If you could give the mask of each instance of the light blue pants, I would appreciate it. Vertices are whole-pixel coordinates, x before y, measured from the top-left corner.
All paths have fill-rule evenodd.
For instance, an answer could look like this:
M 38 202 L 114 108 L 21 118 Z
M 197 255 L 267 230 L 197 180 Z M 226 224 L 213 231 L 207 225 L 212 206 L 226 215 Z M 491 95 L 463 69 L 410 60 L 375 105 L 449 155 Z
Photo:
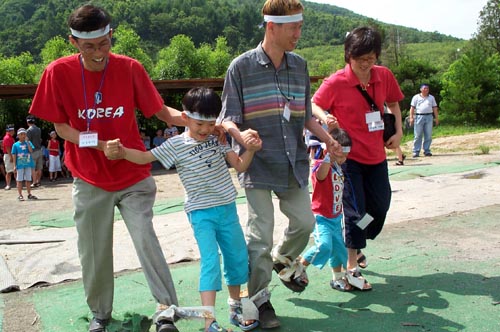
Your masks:
M 331 268 L 337 267 L 341 265 L 345 267 L 347 266 L 347 251 L 344 240 L 342 225 L 342 215 L 331 219 L 320 215 L 316 215 L 316 225 L 313 232 L 314 240 L 314 245 L 306 251 L 303 257 L 306 261 L 315 266 L 322 269 L 328 260 Z
M 422 147 L 422 138 L 423 140 L 423 146 L 424 154 L 431 153 L 430 148 L 432 140 L 432 135 L 433 123 L 434 119 L 431 113 L 428 115 L 416 115 L 414 126 L 414 141 L 413 154 L 419 155 L 420 151 Z
M 205 209 L 195 210 L 188 213 L 188 217 L 193 229 L 200 253 L 200 268 L 199 291 L 217 291 L 221 290 L 221 274 L 219 253 L 219 249 L 222 254 L 224 269 L 224 276 L 226 285 L 232 286 L 244 284 L 248 281 L 248 254 L 244 236 L 237 213 L 236 205 L 234 202 L 229 204 Z

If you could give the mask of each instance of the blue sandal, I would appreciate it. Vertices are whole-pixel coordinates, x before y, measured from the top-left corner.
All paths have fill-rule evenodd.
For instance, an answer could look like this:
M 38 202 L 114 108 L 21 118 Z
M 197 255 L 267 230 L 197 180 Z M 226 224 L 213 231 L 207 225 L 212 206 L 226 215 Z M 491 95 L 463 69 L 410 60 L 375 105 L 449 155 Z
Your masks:
M 210 325 L 205 331 L 206 332 L 228 332 L 228 330 L 220 326 L 217 321 L 214 320 Z
M 259 321 L 258 320 L 252 321 L 254 322 L 246 326 L 242 313 L 242 307 L 238 307 L 236 308 L 230 312 L 230 318 L 229 316 L 230 323 L 234 325 L 239 327 L 241 330 L 245 331 L 249 331 L 254 329 L 259 325 Z

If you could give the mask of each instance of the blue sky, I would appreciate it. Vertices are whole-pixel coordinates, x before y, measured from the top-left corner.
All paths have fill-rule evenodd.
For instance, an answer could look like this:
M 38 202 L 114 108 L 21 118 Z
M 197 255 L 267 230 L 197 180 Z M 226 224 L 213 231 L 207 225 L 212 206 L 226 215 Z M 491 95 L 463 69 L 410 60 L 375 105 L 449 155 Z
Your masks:
M 486 4 L 488 0 L 418 0 L 414 1 L 398 0 L 378 0 L 374 1 L 366 0 L 307 0 L 313 2 L 329 4 L 348 9 L 356 13 L 387 23 L 395 24 L 418 29 L 424 31 L 437 31 L 444 34 L 465 39 L 470 39 L 473 33 L 477 32 L 477 22 L 480 12 Z

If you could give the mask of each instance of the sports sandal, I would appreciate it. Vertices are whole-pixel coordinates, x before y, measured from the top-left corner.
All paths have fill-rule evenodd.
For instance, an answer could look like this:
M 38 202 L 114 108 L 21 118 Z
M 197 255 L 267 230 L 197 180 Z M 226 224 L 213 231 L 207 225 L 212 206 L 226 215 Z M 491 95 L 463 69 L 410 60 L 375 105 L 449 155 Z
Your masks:
M 168 320 L 161 320 L 155 323 L 157 332 L 179 332 L 179 331 L 173 323 L 172 321 Z
M 19 201 L 24 201 L 24 198 L 21 194 L 18 198 Z
M 27 198 L 29 199 L 27 200 L 36 200 L 39 199 L 35 196 L 31 194 L 29 194 Z
M 303 292 L 308 285 L 308 279 L 305 270 L 303 270 L 301 274 L 297 276 L 296 277 L 295 273 L 291 276 L 289 281 L 284 280 L 280 278 L 281 282 L 288 288 L 294 292 L 298 292 L 299 293 Z M 284 264 L 277 262 L 273 264 L 273 270 L 277 272 L 279 276 L 280 275 L 282 270 L 286 267 Z
M 361 291 L 370 291 L 372 290 L 372 286 L 368 282 L 363 276 L 359 270 L 355 269 L 351 270 L 346 271 L 346 276 L 349 284 Z
M 365 255 L 364 255 L 360 249 L 358 249 L 357 252 L 357 262 L 359 267 L 363 269 L 365 269 L 368 265 L 367 259 Z
M 350 284 L 349 283 L 345 277 L 340 278 L 342 279 L 332 280 L 331 279 L 330 284 L 331 288 L 342 292 L 348 292 L 353 290 L 353 286 Z
M 206 332 L 231 332 L 226 329 L 220 326 L 217 321 L 213 321 L 210 325 L 205 331 Z
M 231 308 L 229 320 L 232 325 L 238 326 L 241 330 L 245 331 L 249 331 L 254 329 L 255 328 L 259 325 L 259 321 L 257 320 L 253 320 L 246 321 L 244 320 L 241 307 L 236 307 L 238 308 Z M 248 322 L 253 322 L 247 325 L 245 323 Z

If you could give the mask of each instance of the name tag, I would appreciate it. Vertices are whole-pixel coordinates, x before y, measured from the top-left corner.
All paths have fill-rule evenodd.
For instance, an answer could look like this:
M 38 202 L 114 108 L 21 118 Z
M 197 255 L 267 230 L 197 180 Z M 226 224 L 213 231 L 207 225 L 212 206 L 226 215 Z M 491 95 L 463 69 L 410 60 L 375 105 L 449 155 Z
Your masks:
M 291 112 L 289 107 L 289 103 L 288 101 L 285 105 L 283 113 L 283 118 L 288 121 L 290 120 Z
M 79 146 L 80 148 L 89 147 L 97 147 L 98 145 L 98 136 L 97 132 L 88 131 L 86 132 L 81 132 L 79 136 Z
M 357 226 L 363 230 L 374 220 L 372 216 L 367 213 L 356 223 Z
M 370 112 L 366 113 L 365 118 L 366 123 L 368 127 L 369 132 L 384 130 L 384 124 L 382 119 L 381 118 L 380 112 L 376 111 L 374 112 Z

